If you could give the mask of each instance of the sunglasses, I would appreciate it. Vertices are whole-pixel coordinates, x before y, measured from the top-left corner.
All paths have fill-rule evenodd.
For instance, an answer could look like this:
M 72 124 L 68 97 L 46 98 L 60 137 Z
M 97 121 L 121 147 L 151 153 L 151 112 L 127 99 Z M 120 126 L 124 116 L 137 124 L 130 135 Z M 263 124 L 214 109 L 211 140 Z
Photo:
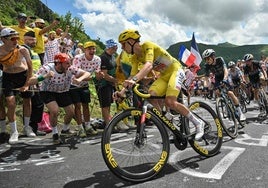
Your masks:
M 19 19 L 24 21 L 27 20 L 27 17 L 19 17 Z
M 7 39 L 12 41 L 16 41 L 19 40 L 19 37 L 11 36 L 9 37 L 4 37 Z

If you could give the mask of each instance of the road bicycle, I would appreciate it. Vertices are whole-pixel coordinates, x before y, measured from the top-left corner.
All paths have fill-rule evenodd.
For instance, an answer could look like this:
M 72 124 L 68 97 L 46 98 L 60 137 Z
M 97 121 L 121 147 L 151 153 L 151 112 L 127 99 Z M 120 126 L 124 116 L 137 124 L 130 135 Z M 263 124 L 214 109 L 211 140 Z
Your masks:
M 201 140 L 197 141 L 194 138 L 196 131 L 189 128 L 195 126 L 184 117 L 179 114 L 175 116 L 179 117 L 175 124 L 164 116 L 160 111 L 151 104 L 147 99 L 156 99 L 149 94 L 147 94 L 140 92 L 137 84 L 133 88 L 133 92 L 143 99 L 141 107 L 131 107 L 115 115 L 105 129 L 102 136 L 101 149 L 104 160 L 109 169 L 118 177 L 131 182 L 140 182 L 148 180 L 156 176 L 165 166 L 168 160 L 170 149 L 170 142 L 167 130 L 173 133 L 174 137 L 174 144 L 177 149 L 182 150 L 186 149 L 188 143 L 199 154 L 206 157 L 210 157 L 216 155 L 220 150 L 222 143 L 222 126 L 218 117 L 212 108 L 204 102 L 197 101 L 190 104 L 189 108 L 193 114 L 199 118 L 205 123 L 204 130 L 204 134 Z M 114 127 L 126 118 L 138 127 L 134 130 L 118 133 L 114 133 Z
M 220 92 L 220 96 L 216 98 L 216 111 L 219 118 L 222 126 L 227 135 L 231 137 L 232 138 L 236 138 L 238 135 L 238 126 L 244 127 L 245 125 L 245 121 L 240 121 L 239 115 L 233 102 L 227 93 L 227 88 L 229 86 L 224 83 L 218 87 L 218 88 Z

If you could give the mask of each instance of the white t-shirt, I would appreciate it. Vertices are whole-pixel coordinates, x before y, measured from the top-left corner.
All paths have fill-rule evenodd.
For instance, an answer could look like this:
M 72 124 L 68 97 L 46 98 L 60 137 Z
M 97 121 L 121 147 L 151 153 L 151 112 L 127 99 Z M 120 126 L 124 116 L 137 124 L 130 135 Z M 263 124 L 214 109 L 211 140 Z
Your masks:
M 76 67 L 88 72 L 92 75 L 95 72 L 100 72 L 101 70 L 101 60 L 99 56 L 95 55 L 93 57 L 91 61 L 87 60 L 84 53 L 83 54 L 79 54 L 74 57 L 72 66 Z M 86 81 L 82 81 L 78 86 L 82 87 L 84 86 L 88 86 L 88 82 Z M 75 86 L 77 86 L 76 84 Z
M 50 78 L 46 78 L 41 84 L 40 89 L 40 91 L 47 91 L 51 92 L 62 93 L 68 91 L 69 91 L 73 75 L 79 75 L 81 71 L 79 68 L 73 66 L 69 67 L 66 73 L 58 73 L 55 69 L 55 64 L 53 63 L 48 63 L 40 68 L 37 73 L 37 76 L 46 74 L 50 71 L 52 71 L 54 72 L 54 76 Z

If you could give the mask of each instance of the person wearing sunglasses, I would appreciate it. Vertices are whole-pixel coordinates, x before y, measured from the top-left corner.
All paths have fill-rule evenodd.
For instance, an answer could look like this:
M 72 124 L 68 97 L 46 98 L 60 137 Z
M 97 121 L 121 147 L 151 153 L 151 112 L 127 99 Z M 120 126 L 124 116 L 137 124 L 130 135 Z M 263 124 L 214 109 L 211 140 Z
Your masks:
M 15 109 L 16 110 L 16 95 L 19 91 L 23 100 L 23 110 L 24 130 L 27 134 L 28 137 L 33 137 L 37 136 L 32 132 L 31 126 L 30 128 L 29 123 L 31 112 L 31 98 L 33 93 L 28 91 L 28 81 L 32 74 L 32 63 L 31 58 L 29 52 L 25 47 L 18 45 L 19 33 L 13 29 L 7 27 L 1 30 L 0 36 L 3 44 L 0 48 L 0 62 L 3 67 L 3 88 L 4 95 L 6 99 L 7 111 L 7 117 L 9 121 L 11 128 L 11 135 L 9 139 L 9 143 L 12 144 L 18 142 L 18 137 L 19 135 L 17 130 Z
M 29 31 L 32 31 L 32 28 L 31 28 L 26 25 L 28 20 L 28 18 L 26 14 L 24 13 L 19 13 L 17 17 L 18 25 L 13 25 L 9 27 L 11 28 L 18 32 L 19 35 L 18 44 L 21 45 L 24 43 L 24 34 Z

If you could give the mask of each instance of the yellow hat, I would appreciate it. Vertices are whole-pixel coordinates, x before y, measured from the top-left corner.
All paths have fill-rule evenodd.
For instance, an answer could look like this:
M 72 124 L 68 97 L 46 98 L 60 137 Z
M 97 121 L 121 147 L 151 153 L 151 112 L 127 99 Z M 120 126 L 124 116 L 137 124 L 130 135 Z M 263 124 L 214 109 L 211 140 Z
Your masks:
M 51 34 L 56 34 L 56 32 L 52 30 L 52 32 L 51 30 L 48 34 L 50 35 Z
M 96 43 L 92 41 L 87 41 L 89 42 L 84 43 L 84 48 L 92 47 L 96 47 Z

